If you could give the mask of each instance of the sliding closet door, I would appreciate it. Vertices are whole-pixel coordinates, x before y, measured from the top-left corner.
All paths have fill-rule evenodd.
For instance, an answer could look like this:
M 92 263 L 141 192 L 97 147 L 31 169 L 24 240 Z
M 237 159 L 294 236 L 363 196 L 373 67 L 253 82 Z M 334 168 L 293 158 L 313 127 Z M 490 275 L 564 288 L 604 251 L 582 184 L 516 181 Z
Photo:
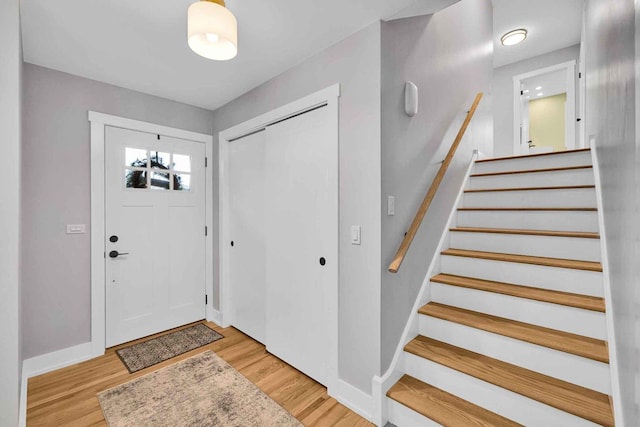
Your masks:
M 234 141 L 229 144 L 229 156 L 228 169 L 229 185 L 230 243 L 230 290 L 233 303 L 231 317 L 231 323 L 246 334 L 263 343 L 265 342 L 265 226 L 264 218 L 265 192 L 265 132 L 261 131 Z
M 338 279 L 338 181 L 338 152 L 335 122 L 329 119 L 329 108 L 323 107 L 266 127 L 265 195 L 266 301 L 266 340 L 267 350 L 321 383 L 327 385 L 330 354 L 329 334 L 338 332 L 329 330 L 327 319 L 338 314 L 328 312 L 328 301 Z

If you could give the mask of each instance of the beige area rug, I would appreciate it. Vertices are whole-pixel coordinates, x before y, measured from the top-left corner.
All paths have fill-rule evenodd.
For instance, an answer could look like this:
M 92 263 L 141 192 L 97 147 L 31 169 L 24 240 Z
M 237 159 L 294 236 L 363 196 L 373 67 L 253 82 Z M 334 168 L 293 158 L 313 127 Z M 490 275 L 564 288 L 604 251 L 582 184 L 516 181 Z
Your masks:
M 222 335 L 202 323 L 196 325 L 136 344 L 117 350 L 116 353 L 127 368 L 130 373 L 133 373 L 213 342 L 223 338 Z
M 98 394 L 98 398 L 108 425 L 112 427 L 138 426 L 231 426 L 235 427 L 258 426 L 303 426 L 295 418 L 221 358 L 211 351 L 207 351 L 198 355 Z

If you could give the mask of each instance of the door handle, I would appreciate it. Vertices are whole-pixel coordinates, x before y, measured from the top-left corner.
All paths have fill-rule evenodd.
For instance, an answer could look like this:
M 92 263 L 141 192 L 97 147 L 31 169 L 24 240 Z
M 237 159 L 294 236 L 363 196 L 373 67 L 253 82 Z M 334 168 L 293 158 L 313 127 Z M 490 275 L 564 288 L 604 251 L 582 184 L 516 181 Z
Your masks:
M 129 253 L 119 253 L 118 251 L 114 250 L 109 252 L 109 257 L 112 258 L 116 258 L 120 255 L 129 255 Z

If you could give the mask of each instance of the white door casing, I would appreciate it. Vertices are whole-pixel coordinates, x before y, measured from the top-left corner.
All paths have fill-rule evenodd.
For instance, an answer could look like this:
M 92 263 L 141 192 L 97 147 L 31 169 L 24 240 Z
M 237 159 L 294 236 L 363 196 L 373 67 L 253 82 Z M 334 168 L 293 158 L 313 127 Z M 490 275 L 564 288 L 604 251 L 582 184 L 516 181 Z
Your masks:
M 529 140 L 530 127 L 529 122 L 529 104 L 523 95 L 520 95 L 520 105 L 521 109 L 520 120 L 520 134 L 521 138 L 520 145 L 520 149 L 519 153 L 513 153 L 516 154 L 528 154 L 530 150 L 528 142 Z M 521 90 L 523 85 L 521 83 Z
M 91 126 L 91 357 L 103 355 L 106 347 L 106 260 L 108 256 L 106 252 L 105 225 L 106 208 L 105 197 L 105 166 L 106 130 L 108 126 L 139 131 L 161 136 L 166 139 L 173 138 L 195 142 L 205 147 L 206 155 L 210 159 L 212 151 L 212 137 L 208 135 L 120 117 L 89 111 L 88 116 Z M 206 308 L 206 317 L 209 321 L 214 317 L 213 302 L 211 297 L 213 292 L 213 271 L 212 232 L 204 237 L 205 244 L 205 281 L 206 291 L 209 296 Z M 205 224 L 211 231 L 212 217 L 212 197 L 210 187 L 213 180 L 211 168 L 206 168 L 204 188 L 205 196 Z M 123 247 L 119 252 L 126 252 Z
M 219 133 L 219 183 L 220 205 L 219 213 L 220 237 L 220 294 L 222 321 L 222 326 L 229 326 L 233 320 L 234 308 L 234 295 L 232 291 L 231 264 L 233 246 L 230 245 L 232 228 L 232 222 L 230 209 L 229 164 L 229 153 L 231 142 L 254 132 L 262 130 L 283 120 L 319 107 L 326 112 L 328 125 L 331 130 L 329 134 L 330 143 L 335 149 L 334 153 L 335 159 L 334 170 L 329 172 L 335 176 L 336 195 L 334 220 L 337 226 L 338 222 L 337 200 L 338 166 L 338 105 L 340 86 L 337 84 L 226 130 Z M 329 236 L 326 242 L 328 246 L 325 257 L 330 268 L 324 270 L 329 277 L 326 281 L 331 284 L 325 289 L 324 304 L 325 315 L 324 322 L 327 338 L 324 355 L 326 359 L 326 380 L 322 380 L 327 386 L 329 395 L 336 396 L 338 381 L 338 243 L 337 235 L 338 228 L 336 227 L 334 236 Z M 320 268 L 319 259 L 322 255 L 313 255 L 314 268 Z M 271 189 L 266 193 L 268 198 L 278 189 Z M 266 344 L 269 349 L 269 333 L 267 332 Z
M 513 124 L 513 155 L 520 155 L 528 153 L 528 146 L 526 151 L 522 146 L 520 126 L 523 112 L 522 101 L 520 92 L 521 90 L 522 81 L 537 76 L 560 70 L 566 71 L 566 93 L 567 95 L 565 113 L 565 143 L 568 151 L 579 147 L 580 142 L 576 137 L 576 61 L 574 60 L 513 76 L 513 103 L 514 107 Z
M 205 317 L 205 274 L 204 269 L 205 237 L 205 204 L 204 145 L 200 143 L 120 128 L 106 127 L 105 173 L 106 191 L 106 343 L 108 347 L 199 320 Z

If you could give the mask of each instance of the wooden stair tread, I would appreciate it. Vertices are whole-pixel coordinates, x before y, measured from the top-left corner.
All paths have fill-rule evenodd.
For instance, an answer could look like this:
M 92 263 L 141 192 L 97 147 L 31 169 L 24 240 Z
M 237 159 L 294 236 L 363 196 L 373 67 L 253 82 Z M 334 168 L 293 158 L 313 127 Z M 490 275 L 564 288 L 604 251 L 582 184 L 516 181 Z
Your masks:
M 418 310 L 420 314 L 437 318 L 512 338 L 605 363 L 609 363 L 609 357 L 607 345 L 605 341 L 557 330 L 495 316 L 433 302 L 430 302 Z
M 388 397 L 440 424 L 453 427 L 476 426 L 520 426 L 520 425 L 492 412 L 421 381 L 408 375 L 404 375 L 387 393 Z
M 478 173 L 469 175 L 472 177 L 481 177 L 503 175 L 519 174 L 532 173 L 539 173 L 550 172 L 563 171 L 576 170 L 593 168 L 593 165 L 584 165 L 580 166 L 573 166 L 552 168 L 532 169 L 520 170 L 506 171 L 500 172 Z
M 464 193 L 473 193 L 496 192 L 502 192 L 525 191 L 535 191 L 558 190 L 588 189 L 595 189 L 595 185 L 575 185 L 573 186 L 556 186 L 534 187 L 501 188 L 485 189 L 469 189 L 464 191 Z
M 602 272 L 602 266 L 600 262 L 574 260 L 533 256 L 477 251 L 450 248 L 441 252 L 442 255 L 475 258 L 498 261 L 521 263 L 544 266 Z
M 509 160 L 525 158 L 529 158 L 547 156 L 569 154 L 590 151 L 590 148 L 581 148 L 583 149 L 578 149 L 561 151 L 544 153 L 539 153 L 531 154 L 516 156 L 510 156 L 493 158 L 477 160 L 476 163 L 481 163 L 497 161 Z
M 495 359 L 483 355 L 422 336 L 418 336 L 405 346 L 405 351 L 503 388 L 588 420 L 606 426 L 613 426 L 614 422 L 612 409 L 608 396 L 604 394 Z
M 542 236 L 561 237 L 584 238 L 599 239 L 600 237 L 598 233 L 590 232 L 556 231 L 546 230 L 511 229 L 490 228 L 472 227 L 456 227 L 449 230 L 453 232 L 467 232 L 484 233 L 507 234 Z
M 458 208 L 458 211 L 582 211 L 584 212 L 597 211 L 597 208 L 587 207 L 524 207 L 496 207 L 470 208 Z
M 605 313 L 605 303 L 603 298 L 532 287 L 479 279 L 446 274 L 439 274 L 431 278 L 431 281 L 448 285 L 478 290 L 534 300 L 544 302 L 567 306 Z

